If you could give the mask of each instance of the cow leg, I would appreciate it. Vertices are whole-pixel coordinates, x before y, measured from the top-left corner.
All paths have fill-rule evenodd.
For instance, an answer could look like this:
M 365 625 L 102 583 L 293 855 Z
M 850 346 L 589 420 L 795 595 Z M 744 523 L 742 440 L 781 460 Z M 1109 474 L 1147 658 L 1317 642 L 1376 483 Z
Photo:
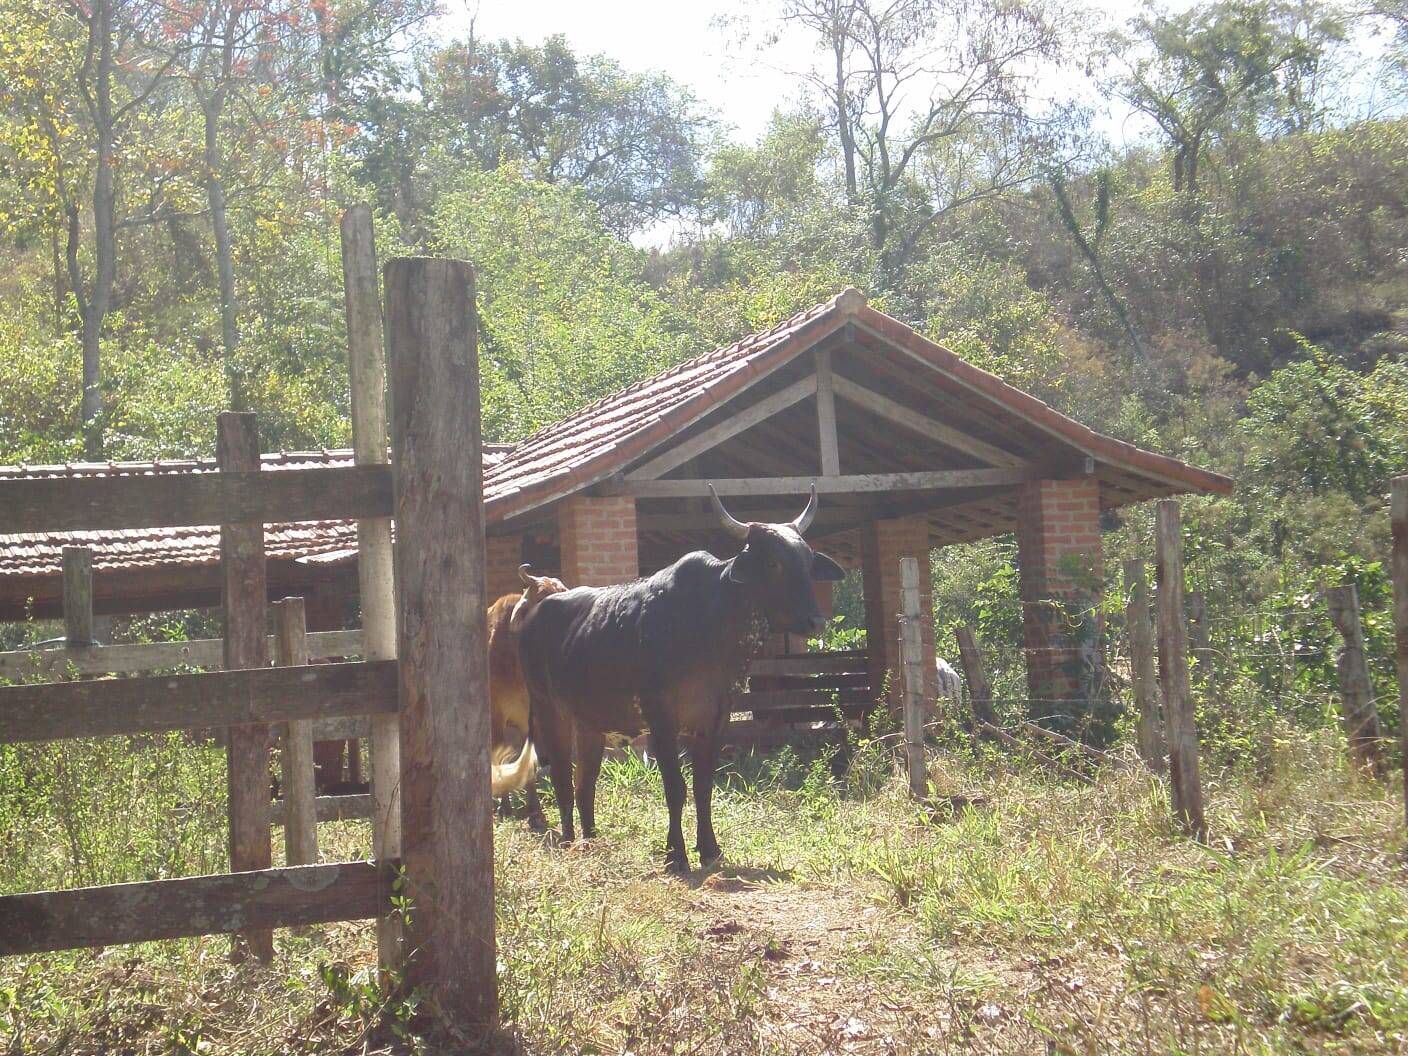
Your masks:
M 712 824 L 712 794 L 719 752 L 717 734 L 699 737 L 695 740 L 692 755 L 692 779 L 697 821 L 696 832 L 696 849 L 700 857 L 701 865 L 707 866 L 718 861 L 721 855 Z
M 575 743 L 575 762 L 577 773 L 576 803 L 584 838 L 595 838 L 597 834 L 594 816 L 594 799 L 597 780 L 602 764 L 605 747 L 605 739 L 603 735 L 594 731 L 588 731 L 579 725 L 576 730 Z
M 548 827 L 537 788 L 537 782 L 536 777 L 525 786 L 525 796 L 528 813 L 528 822 L 530 830 L 537 832 L 546 832 Z
M 676 875 L 687 875 L 690 867 L 682 831 L 682 813 L 686 795 L 686 788 L 680 764 L 678 738 L 674 728 L 661 723 L 651 730 L 651 746 L 662 774 L 665 796 L 669 814 L 669 829 L 667 839 L 666 872 Z

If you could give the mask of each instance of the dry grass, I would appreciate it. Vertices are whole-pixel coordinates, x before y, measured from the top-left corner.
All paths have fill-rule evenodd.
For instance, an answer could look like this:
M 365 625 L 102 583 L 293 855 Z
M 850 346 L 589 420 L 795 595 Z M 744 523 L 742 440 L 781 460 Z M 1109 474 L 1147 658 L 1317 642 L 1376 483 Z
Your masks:
M 934 785 L 982 805 L 953 810 L 918 808 L 907 800 L 879 748 L 863 750 L 840 782 L 791 756 L 736 766 L 718 797 L 717 824 L 728 868 L 686 883 L 664 878 L 657 866 L 665 829 L 657 773 L 632 764 L 609 766 L 598 806 L 604 836 L 589 846 L 556 848 L 512 820 L 497 829 L 501 996 L 512 1050 L 536 1053 L 1076 1052 L 1408 1052 L 1408 881 L 1396 790 L 1374 786 L 1342 767 L 1336 745 L 1297 734 L 1270 745 L 1256 776 L 1223 774 L 1209 781 L 1210 847 L 1198 847 L 1173 832 L 1161 787 L 1135 772 L 1109 772 L 1088 789 L 992 761 L 935 761 Z M 421 1021 L 408 1004 L 387 1005 L 371 981 L 374 952 L 368 925 L 338 925 L 280 937 L 273 969 L 228 966 L 221 938 L 0 962 L 0 1012 L 11 1053 L 227 1053 L 456 1051 L 415 1037 Z M 0 864 L 0 889 L 67 880 L 61 825 L 46 866 Z M 366 826 L 348 823 L 320 830 L 329 858 L 365 854 Z M 154 811 L 125 825 L 161 831 L 163 816 Z M 31 821 L 24 848 L 37 846 L 46 825 Z M 124 870 L 88 863 L 107 878 Z

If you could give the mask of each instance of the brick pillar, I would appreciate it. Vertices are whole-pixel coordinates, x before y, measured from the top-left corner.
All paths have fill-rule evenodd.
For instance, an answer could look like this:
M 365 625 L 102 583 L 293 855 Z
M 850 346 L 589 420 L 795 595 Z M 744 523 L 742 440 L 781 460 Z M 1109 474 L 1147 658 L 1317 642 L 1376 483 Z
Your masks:
M 523 589 L 516 571 L 522 562 L 522 536 L 515 534 L 511 535 L 486 537 L 486 594 L 491 603 L 506 594 L 519 592 Z
M 560 505 L 558 517 L 562 579 L 568 587 L 609 585 L 638 578 L 640 571 L 635 500 L 628 496 L 596 497 L 577 496 Z
M 872 522 L 862 529 L 862 573 L 871 684 L 877 692 L 888 677 L 889 683 L 888 703 L 897 709 L 901 704 L 899 637 L 899 616 L 901 609 L 899 561 L 905 557 L 917 558 L 921 571 L 921 610 L 925 617 L 922 634 L 925 656 L 934 656 L 934 623 L 929 568 L 929 532 L 926 519 L 918 516 Z
M 1102 567 L 1099 481 L 1089 477 L 1069 480 L 1041 480 L 1024 485 L 1019 500 L 1017 526 L 1024 633 L 1031 715 L 1035 718 L 1071 716 L 1067 725 L 1085 734 L 1096 709 L 1089 703 L 1099 696 L 1102 679 L 1102 622 L 1097 610 L 1102 596 Z

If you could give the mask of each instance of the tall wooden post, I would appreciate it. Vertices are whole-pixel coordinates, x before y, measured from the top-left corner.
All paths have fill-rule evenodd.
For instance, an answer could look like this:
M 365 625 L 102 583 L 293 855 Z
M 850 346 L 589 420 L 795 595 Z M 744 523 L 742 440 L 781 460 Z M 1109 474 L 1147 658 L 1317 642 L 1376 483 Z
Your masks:
M 1145 566 L 1142 560 L 1132 559 L 1125 562 L 1124 571 L 1129 594 L 1125 615 L 1131 662 L 1131 689 L 1138 716 L 1137 731 L 1137 749 L 1142 760 L 1154 773 L 1164 773 L 1165 756 L 1158 696 L 1159 690 L 1156 676 L 1154 639 Z
M 284 812 L 285 857 L 287 865 L 310 865 L 318 862 L 317 827 L 314 783 L 313 724 L 312 720 L 289 720 L 280 756 Z M 305 666 L 310 662 L 304 598 L 290 597 L 274 603 L 275 643 L 275 665 L 281 667 Z
M 224 668 L 228 670 L 266 667 L 266 575 L 263 524 L 238 524 L 220 526 L 224 608 Z M 270 868 L 272 862 L 271 851 L 269 764 L 269 729 L 267 725 L 230 727 L 227 745 L 227 780 L 230 833 L 230 870 L 235 872 Z M 225 411 L 218 416 L 217 461 L 221 473 L 248 474 L 260 471 L 260 452 L 255 414 Z M 234 959 L 243 959 L 245 949 L 264 962 L 273 956 L 272 931 L 242 932 L 235 940 Z
M 351 389 L 351 410 L 355 463 L 387 464 L 386 364 L 382 338 L 383 329 L 371 211 L 366 205 L 355 205 L 344 214 L 341 227 Z M 396 621 L 391 518 L 377 518 L 358 520 L 358 570 L 362 617 L 364 658 L 370 661 L 396 658 Z M 401 856 L 400 733 L 397 714 L 372 716 L 369 741 L 370 793 L 372 798 L 373 857 L 383 865 Z M 401 917 L 394 913 L 378 919 L 377 930 L 379 964 L 385 973 L 401 963 Z M 382 878 L 389 884 L 394 879 L 388 874 Z
M 962 626 L 956 629 L 956 637 L 960 652 L 960 660 L 969 692 L 977 728 L 981 731 L 986 727 L 996 727 L 996 718 L 992 706 L 992 690 L 986 675 L 980 650 L 973 627 Z
M 900 644 L 903 716 L 909 786 L 911 795 L 922 799 L 928 792 L 928 774 L 925 756 L 924 735 L 927 709 L 926 704 L 931 695 L 926 692 L 926 659 L 924 655 L 918 561 L 911 556 L 900 560 L 901 599 Z
M 1344 645 L 1336 661 L 1342 700 L 1341 716 L 1350 753 L 1358 766 L 1379 770 L 1382 764 L 1380 749 L 1382 730 L 1374 699 L 1367 661 L 1356 585 L 1350 584 L 1326 590 L 1325 595 L 1329 616 L 1344 640 Z
M 1392 483 L 1391 514 L 1393 543 L 1391 564 L 1393 581 L 1397 676 L 1399 691 L 1399 720 L 1404 792 L 1405 826 L 1408 826 L 1408 476 L 1399 476 Z
M 1171 791 L 1174 811 L 1185 831 L 1199 840 L 1205 839 L 1207 830 L 1203 807 L 1195 717 L 1189 679 L 1187 631 L 1185 621 L 1181 521 L 1177 500 L 1161 500 L 1156 513 L 1160 672 L 1164 702 L 1164 711 Z
M 403 856 L 411 911 L 406 981 L 423 986 L 447 1021 L 461 1028 L 492 1027 L 497 1018 L 490 740 L 480 409 L 473 271 L 464 261 L 398 257 L 386 265 L 387 333 L 394 458 Z
M 94 615 L 93 611 L 92 552 L 87 546 L 65 546 L 62 550 L 63 584 L 63 612 L 65 627 L 65 643 L 68 648 L 94 645 Z

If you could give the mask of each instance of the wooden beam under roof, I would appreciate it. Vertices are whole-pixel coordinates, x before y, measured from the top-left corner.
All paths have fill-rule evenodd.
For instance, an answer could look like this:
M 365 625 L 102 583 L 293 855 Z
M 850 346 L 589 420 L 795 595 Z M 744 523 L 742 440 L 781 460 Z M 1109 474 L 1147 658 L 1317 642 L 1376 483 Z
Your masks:
M 625 480 L 621 493 L 639 498 L 666 498 L 706 495 L 711 484 L 719 495 L 805 495 L 813 485 L 821 494 L 837 494 L 894 491 L 917 491 L 1011 485 L 1050 476 L 1049 471 L 1034 467 L 1002 467 L 991 468 L 812 477 L 808 476 L 739 478 L 714 480 Z

